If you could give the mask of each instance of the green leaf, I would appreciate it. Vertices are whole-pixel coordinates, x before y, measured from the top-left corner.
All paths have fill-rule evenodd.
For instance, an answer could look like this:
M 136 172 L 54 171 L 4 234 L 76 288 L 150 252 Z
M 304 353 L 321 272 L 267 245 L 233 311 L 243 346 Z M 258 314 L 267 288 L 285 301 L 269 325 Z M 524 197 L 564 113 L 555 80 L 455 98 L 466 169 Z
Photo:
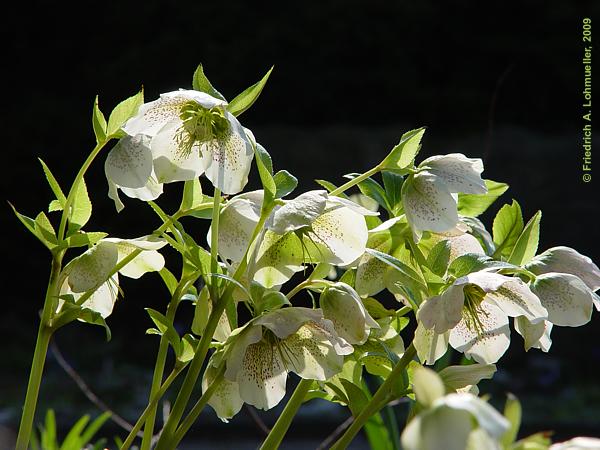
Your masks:
M 236 116 L 240 115 L 248 109 L 249 109 L 259 96 L 263 89 L 274 67 L 271 67 L 261 80 L 246 89 L 232 100 L 229 104 L 227 108 L 230 113 Z
M 104 424 L 111 416 L 111 412 L 105 412 L 99 416 L 92 422 L 81 436 L 81 440 L 84 444 L 84 445 L 90 442 L 94 436 Z
M 392 206 L 388 203 L 386 192 L 384 188 L 376 181 L 371 178 L 367 178 L 359 183 L 358 186 L 359 189 L 362 194 L 375 200 L 378 204 L 384 208 L 389 212 L 392 213 Z M 345 176 L 346 178 L 353 179 L 361 174 L 356 173 L 352 173 Z
M 516 243 L 508 260 L 509 263 L 519 266 L 521 266 L 529 262 L 536 254 L 539 242 L 540 223 L 542 214 L 541 211 L 537 211 L 535 215 L 531 218 L 524 228 Z
M 36 222 L 31 218 L 21 214 L 17 211 L 13 205 L 9 201 L 9 204 L 13 210 L 13 211 L 21 223 L 37 238 L 46 246 L 49 248 L 53 247 L 48 247 L 48 243 L 45 238 L 41 232 L 36 226 Z
M 106 140 L 107 130 L 107 123 L 103 113 L 99 108 L 99 103 L 98 96 L 96 96 L 93 107 L 92 121 L 93 129 L 96 139 L 97 144 Z
M 41 158 L 38 159 L 42 166 L 44 173 L 52 191 L 54 194 L 60 206 L 60 209 L 62 209 L 66 203 L 66 198 L 56 179 L 53 175 L 49 168 Z M 53 210 L 58 210 L 57 208 Z
M 524 227 L 523 219 L 520 206 L 518 202 L 514 200 L 511 205 L 504 205 L 497 214 L 493 222 L 493 239 L 496 249 L 493 255 L 494 258 L 505 257 L 507 258 L 511 253 Z
M 105 330 L 107 342 L 111 340 L 112 333 L 105 320 L 98 312 L 87 308 L 83 308 L 73 305 L 80 309 L 79 315 L 77 318 L 87 323 L 95 325 L 102 326 Z
M 419 287 L 425 290 L 427 289 L 425 282 L 421 276 L 417 272 L 407 265 L 398 259 L 385 253 L 380 252 L 376 250 L 367 248 L 366 252 L 393 268 L 407 278 L 413 283 Z
M 42 211 L 36 217 L 35 222 L 35 226 L 36 230 L 43 238 L 49 248 L 55 247 L 58 243 L 56 236 L 56 233 L 51 223 L 47 217 Z
M 391 317 L 395 316 L 396 312 L 395 310 L 385 308 L 376 298 L 368 297 L 363 299 L 363 303 L 367 311 L 375 320 L 380 319 L 386 317 Z
M 420 143 L 425 132 L 426 128 L 423 127 L 418 129 L 412 130 L 402 135 L 400 142 L 395 146 L 382 162 L 380 166 L 383 169 L 392 169 L 399 170 L 406 169 L 414 163 L 414 160 L 421 147 Z
M 110 137 L 119 132 L 124 123 L 136 114 L 138 110 L 143 103 L 144 99 L 143 94 L 143 89 L 136 94 L 123 101 L 116 106 L 111 113 L 108 120 L 106 135 Z
M 383 171 L 382 174 L 383 185 L 385 189 L 385 193 L 387 201 L 393 212 L 397 212 L 397 207 L 401 202 L 401 191 L 402 185 L 404 181 L 404 177 L 396 173 L 388 171 Z
M 520 402 L 514 395 L 509 393 L 507 399 L 504 410 L 504 415 L 510 424 L 509 428 L 501 438 L 501 442 L 504 447 L 507 448 L 516 440 L 521 423 L 522 410 Z
M 225 97 L 219 92 L 215 89 L 206 76 L 204 72 L 202 64 L 199 64 L 193 75 L 192 84 L 193 89 L 198 91 L 205 92 L 213 97 L 226 101 Z
M 92 212 L 92 206 L 84 179 L 82 178 L 74 195 L 71 208 L 69 215 L 69 230 L 68 235 L 71 235 L 83 227 L 90 219 Z
M 195 354 L 196 349 L 198 341 L 196 338 L 189 334 L 185 334 L 181 340 L 181 353 L 178 358 L 179 362 L 186 363 L 192 360 Z
M 197 335 L 200 336 L 204 334 L 204 330 L 208 322 L 209 314 L 210 314 L 209 295 L 208 289 L 205 287 L 201 292 L 197 299 L 195 307 L 193 320 L 191 328 L 192 332 Z
M 60 448 L 62 450 L 69 450 L 79 448 L 83 448 L 87 442 L 81 442 L 81 434 L 84 429 L 89 421 L 90 417 L 89 415 L 83 415 L 71 428 L 68 433 Z
M 271 204 L 275 198 L 277 187 L 273 177 L 273 170 L 272 159 L 264 147 L 257 143 L 254 149 L 255 151 L 256 162 L 259 174 L 264 191 L 263 205 L 262 206 L 263 211 L 270 208 Z
M 45 425 L 44 429 L 42 433 L 42 447 L 45 449 L 57 449 L 56 427 L 56 423 L 54 411 L 53 409 L 49 409 L 46 414 L 45 421 Z
M 79 231 L 72 235 L 67 238 L 61 246 L 68 248 L 72 248 L 88 246 L 94 245 L 95 243 L 109 235 L 103 232 L 85 232 Z
M 427 265 L 433 273 L 442 277 L 444 276 L 447 270 L 450 256 L 450 244 L 448 240 L 442 240 L 435 245 L 430 251 L 427 257 Z
M 167 317 L 155 310 L 150 308 L 145 308 L 145 309 L 161 334 L 165 336 L 173 348 L 178 359 L 181 354 L 182 347 L 180 338 L 173 325 L 167 318 Z
M 488 256 L 474 253 L 468 253 L 458 257 L 454 260 L 452 262 L 448 268 L 448 273 L 457 278 L 467 275 L 473 272 L 479 271 L 486 268 L 512 268 L 513 264 L 494 260 Z
M 55 199 L 50 202 L 48 208 L 48 212 L 62 211 L 64 209 L 60 202 L 59 201 Z
M 193 210 L 199 206 L 200 204 L 204 202 L 204 196 L 202 192 L 202 188 L 200 182 L 198 178 L 195 178 L 192 180 L 185 181 L 184 186 L 182 199 L 181 204 L 179 210 L 183 212 Z
M 480 215 L 488 209 L 498 197 L 499 197 L 509 188 L 508 184 L 496 182 L 491 180 L 485 180 L 485 182 L 488 192 L 484 194 L 459 194 L 458 199 L 457 208 L 460 215 L 471 217 L 476 217 Z
M 174 292 L 178 284 L 176 277 L 165 267 L 164 267 L 158 272 L 161 277 L 170 294 L 173 295 Z
M 476 385 L 483 379 L 491 379 L 496 371 L 496 364 L 471 364 L 469 365 L 458 365 L 445 367 L 438 374 L 444 383 L 447 389 L 454 391 L 472 385 Z
M 290 194 L 297 187 L 298 183 L 298 179 L 287 171 L 285 170 L 281 170 L 276 173 L 273 177 L 276 187 L 275 198 L 281 198 L 286 196 Z
M 334 191 L 337 187 L 336 185 L 326 180 L 318 179 L 316 179 L 315 182 L 326 189 L 329 193 L 330 192 Z

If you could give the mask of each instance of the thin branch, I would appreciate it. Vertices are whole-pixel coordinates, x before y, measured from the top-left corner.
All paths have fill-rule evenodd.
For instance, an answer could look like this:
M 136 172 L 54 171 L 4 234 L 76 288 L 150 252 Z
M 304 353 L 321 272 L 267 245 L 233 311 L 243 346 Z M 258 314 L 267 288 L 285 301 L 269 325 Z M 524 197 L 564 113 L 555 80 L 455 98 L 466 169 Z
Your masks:
M 270 433 L 271 429 L 265 424 L 261 417 L 257 414 L 255 410 L 247 404 L 244 404 L 245 411 L 247 412 L 255 423 L 265 436 L 266 436 Z
M 61 367 L 73 380 L 88 399 L 101 410 L 111 414 L 110 419 L 122 428 L 129 432 L 133 429 L 133 426 L 110 408 L 92 391 L 84 380 L 70 364 L 66 361 L 54 340 L 50 345 L 50 349 L 56 360 Z M 138 437 L 143 437 L 143 433 L 139 432 L 137 434 Z

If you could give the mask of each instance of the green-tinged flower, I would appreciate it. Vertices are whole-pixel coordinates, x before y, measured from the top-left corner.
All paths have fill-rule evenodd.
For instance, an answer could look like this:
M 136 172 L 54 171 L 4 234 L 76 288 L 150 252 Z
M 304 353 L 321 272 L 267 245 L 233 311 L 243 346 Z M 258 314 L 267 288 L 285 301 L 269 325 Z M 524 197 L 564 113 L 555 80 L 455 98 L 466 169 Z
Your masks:
M 431 298 L 422 304 L 417 314 L 419 326 L 431 331 L 417 330 L 419 338 L 414 341 L 420 356 L 427 356 L 423 360 L 432 363 L 445 352 L 440 343 L 449 342 L 452 347 L 481 363 L 494 363 L 503 355 L 510 343 L 510 331 L 507 317 L 523 317 L 532 324 L 541 323 L 548 317 L 548 313 L 538 298 L 522 280 L 486 271 L 479 271 L 459 278 L 440 295 Z M 423 347 L 428 344 L 436 346 L 437 350 L 433 352 L 431 347 Z M 448 337 L 438 337 L 448 333 Z M 434 344 L 434 335 L 438 336 Z
M 122 190 L 127 196 L 144 200 L 156 199 L 162 192 L 162 184 L 193 179 L 204 173 L 214 186 L 227 194 L 234 194 L 242 191 L 247 182 L 254 153 L 251 138 L 238 121 L 226 108 L 227 103 L 202 92 L 190 90 L 181 90 L 162 94 L 159 99 L 142 105 L 136 115 L 124 124 L 123 130 L 126 134 L 111 151 L 106 159 L 105 170 L 109 185 L 109 196 L 114 200 L 118 210 L 122 209 L 123 205 L 118 196 L 118 189 Z
M 68 263 L 65 267 L 62 275 L 64 280 L 61 289 L 61 295 L 72 295 L 75 301 L 88 291 L 93 291 L 92 295 L 84 302 L 82 306 L 97 312 L 105 319 L 111 313 L 118 294 L 119 286 L 118 274 L 136 279 L 148 272 L 161 270 L 164 265 L 164 257 L 157 251 L 165 245 L 167 241 L 151 236 L 146 236 L 135 239 L 106 238 L 101 240 L 85 252 Z M 116 273 L 110 276 L 116 265 L 137 249 L 142 251 Z M 64 302 L 60 300 L 58 308 L 59 312 Z
M 224 419 L 231 418 L 238 407 L 237 395 L 244 402 L 266 410 L 278 404 L 284 396 L 288 372 L 294 372 L 302 378 L 323 381 L 330 378 L 342 369 L 344 356 L 353 352 L 353 346 L 338 335 L 331 321 L 324 318 L 321 310 L 296 307 L 288 307 L 269 312 L 253 320 L 243 327 L 233 331 L 224 348 L 224 353 L 220 361 L 226 365 L 224 376 L 227 383 L 222 389 L 223 395 L 212 398 L 209 403 L 218 414 L 228 411 L 219 416 Z M 224 392 L 231 392 L 231 396 L 225 395 Z
M 567 441 L 556 443 L 550 446 L 549 450 L 600 450 L 600 439 L 591 437 L 576 437 Z
M 402 447 L 406 450 L 463 450 L 467 449 L 490 450 L 500 448 L 499 441 L 510 425 L 506 419 L 485 401 L 469 393 L 453 393 L 445 395 L 442 382 L 434 371 L 420 367 L 414 370 L 414 390 L 418 402 L 425 408 L 411 420 L 403 431 L 401 438 Z
M 303 269 L 303 264 L 320 262 L 342 266 L 346 266 L 355 262 L 364 252 L 368 236 L 368 232 L 364 217 L 374 213 L 348 200 L 328 195 L 325 191 L 309 191 L 292 200 L 287 200 L 275 208 L 267 221 L 259 243 L 252 253 L 249 263 L 249 270 L 253 275 L 253 279 L 268 288 L 282 284 L 291 278 L 293 274 Z M 219 253 L 223 258 L 239 263 L 250 244 L 250 240 L 255 227 L 259 220 L 263 196 L 263 191 L 253 191 L 235 197 L 222 209 L 219 228 Z
M 407 178 L 402 187 L 402 201 L 404 210 L 413 234 L 416 243 L 420 240 L 422 231 L 445 232 L 454 228 L 459 221 L 457 207 L 456 193 L 483 194 L 487 192 L 487 188 L 481 176 L 483 165 L 481 159 L 469 159 L 462 154 L 455 153 L 446 155 L 436 156 L 428 158 L 421 163 L 414 173 Z

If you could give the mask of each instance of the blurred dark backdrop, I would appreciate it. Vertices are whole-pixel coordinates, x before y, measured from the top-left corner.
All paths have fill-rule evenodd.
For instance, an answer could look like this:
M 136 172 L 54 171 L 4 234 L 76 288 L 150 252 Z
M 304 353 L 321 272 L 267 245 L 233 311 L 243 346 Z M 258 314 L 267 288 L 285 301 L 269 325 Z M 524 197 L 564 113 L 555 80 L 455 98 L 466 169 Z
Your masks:
M 428 125 L 422 155 L 456 152 L 486 159 L 485 177 L 509 183 L 511 188 L 484 218 L 488 223 L 502 203 L 518 198 L 528 219 L 537 209 L 543 209 L 541 249 L 566 244 L 600 262 L 597 234 L 598 179 L 586 184 L 580 180 L 583 70 L 582 18 L 599 18 L 599 2 L 523 1 L 485 5 L 469 2 L 329 1 L 289 4 L 191 1 L 171 2 L 139 2 L 81 3 L 74 5 L 45 1 L 13 3 L 4 14 L 2 31 L 3 67 L 3 154 L 2 197 L 31 217 L 46 207 L 51 195 L 35 157 L 42 157 L 64 186 L 71 181 L 94 141 L 90 120 L 92 103 L 96 93 L 105 112 L 143 85 L 149 101 L 162 92 L 188 87 L 196 65 L 202 62 L 211 81 L 228 99 L 259 79 L 272 64 L 276 67 L 260 100 L 241 119 L 273 155 L 276 168 L 287 168 L 299 178 L 302 190 L 314 187 L 313 178 L 339 179 L 343 173 L 364 171 L 380 160 L 407 129 Z M 501 360 L 497 396 L 511 390 L 524 398 L 528 425 L 535 429 L 556 428 L 561 435 L 599 433 L 600 391 L 596 370 L 600 363 L 600 317 L 597 312 L 589 326 L 576 329 L 554 329 L 551 354 L 524 353 L 516 336 L 509 356 Z M 142 308 L 149 306 L 163 310 L 168 299 L 156 276 L 150 275 L 140 283 L 123 281 L 126 296 L 109 320 L 115 338 L 106 344 L 102 330 L 77 324 L 60 331 L 56 338 L 70 361 L 108 401 L 114 401 L 133 417 L 146 392 L 157 340 L 143 333 L 150 325 Z M 0 423 L 15 426 L 22 401 L 48 269 L 48 255 L 14 218 L 7 203 L 2 209 L 5 263 L 3 272 L 2 355 L 0 362 Z M 86 178 L 96 211 L 88 230 L 104 230 L 121 237 L 135 237 L 154 229 L 156 221 L 146 206 L 126 198 L 126 209 L 118 215 L 107 196 L 101 156 Z M 51 358 L 47 370 L 49 375 L 41 393 L 42 404 L 68 411 L 73 404 L 89 405 Z M 179 187 L 170 185 L 159 203 L 174 210 Z M 206 232 L 203 224 L 188 223 L 200 235 Z

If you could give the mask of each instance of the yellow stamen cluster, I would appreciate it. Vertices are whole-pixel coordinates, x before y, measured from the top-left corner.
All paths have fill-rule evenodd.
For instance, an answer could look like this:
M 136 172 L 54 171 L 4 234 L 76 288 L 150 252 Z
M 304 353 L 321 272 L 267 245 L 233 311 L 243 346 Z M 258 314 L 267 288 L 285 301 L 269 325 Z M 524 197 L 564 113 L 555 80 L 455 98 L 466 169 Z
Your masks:
M 478 335 L 482 335 L 484 332 L 481 316 L 487 316 L 487 314 L 480 306 L 485 296 L 485 291 L 480 287 L 474 284 L 468 284 L 463 288 L 464 295 L 463 318 L 467 327 L 471 330 L 476 331 Z
M 181 109 L 179 116 L 183 123 L 175 135 L 175 139 L 179 150 L 184 157 L 189 156 L 194 145 L 198 143 L 202 143 L 221 138 L 226 135 L 229 130 L 229 123 L 222 107 L 216 107 L 209 109 L 203 107 L 196 102 L 191 101 L 184 104 Z

